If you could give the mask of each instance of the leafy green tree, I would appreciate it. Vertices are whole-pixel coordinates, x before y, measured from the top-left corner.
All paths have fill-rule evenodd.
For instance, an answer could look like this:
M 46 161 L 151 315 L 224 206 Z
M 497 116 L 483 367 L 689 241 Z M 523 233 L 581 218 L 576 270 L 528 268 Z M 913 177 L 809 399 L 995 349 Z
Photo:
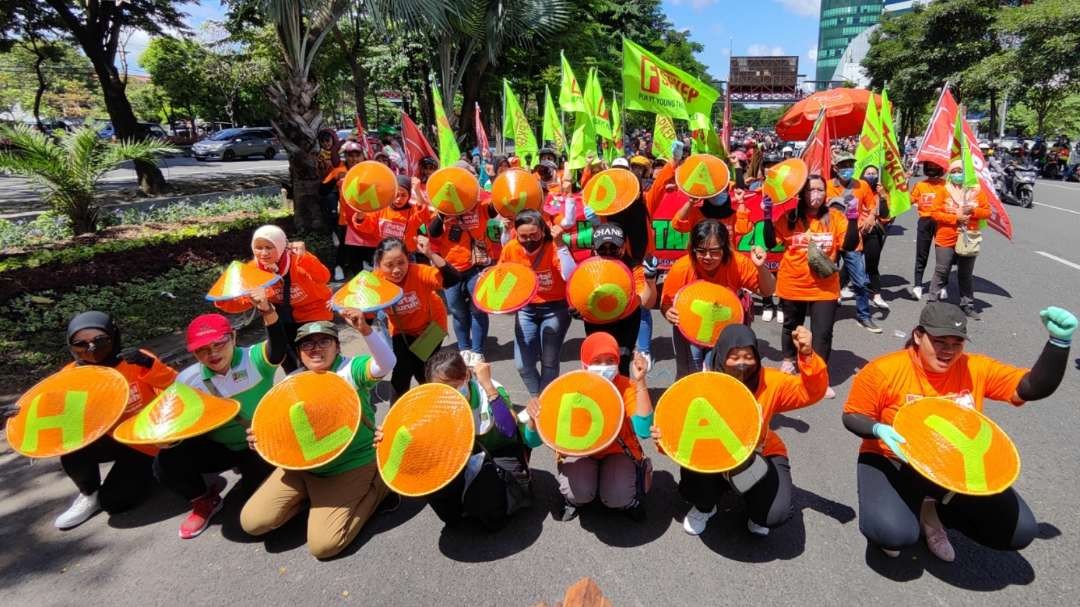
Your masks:
M 145 50 L 139 57 L 139 62 L 150 75 L 153 83 L 168 96 L 171 108 L 177 111 L 182 111 L 193 129 L 199 106 L 205 103 L 209 94 L 207 67 L 210 53 L 200 44 L 193 39 L 162 36 L 151 39 Z
M 0 132 L 10 143 L 8 151 L 0 152 L 0 169 L 32 179 L 47 189 L 46 199 L 54 210 L 70 218 L 75 234 L 81 234 L 96 231 L 99 208 L 95 199 L 97 183 L 107 172 L 116 168 L 126 160 L 156 164 L 156 155 L 177 152 L 162 141 L 154 140 L 108 142 L 100 138 L 95 130 L 89 127 L 83 127 L 73 132 L 61 133 L 58 141 L 25 125 L 2 128 Z

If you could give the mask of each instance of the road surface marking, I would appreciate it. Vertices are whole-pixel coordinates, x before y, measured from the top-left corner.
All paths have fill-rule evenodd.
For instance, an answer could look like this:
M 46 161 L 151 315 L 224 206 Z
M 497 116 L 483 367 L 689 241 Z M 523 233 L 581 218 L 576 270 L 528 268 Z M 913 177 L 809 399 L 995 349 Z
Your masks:
M 1061 183 L 1055 183 L 1044 180 L 1039 180 L 1036 185 L 1053 187 L 1075 191 L 1080 188 L 1080 186 L 1071 186 Z
M 1042 251 L 1035 251 L 1035 253 L 1063 264 L 1078 270 L 1080 270 L 1080 264 L 1075 263 L 1046 252 Z
M 1077 215 L 1080 215 L 1080 211 L 1069 209 L 1047 204 L 1045 203 L 1033 202 L 1034 205 L 1039 206 L 1045 207 L 1069 213 Z

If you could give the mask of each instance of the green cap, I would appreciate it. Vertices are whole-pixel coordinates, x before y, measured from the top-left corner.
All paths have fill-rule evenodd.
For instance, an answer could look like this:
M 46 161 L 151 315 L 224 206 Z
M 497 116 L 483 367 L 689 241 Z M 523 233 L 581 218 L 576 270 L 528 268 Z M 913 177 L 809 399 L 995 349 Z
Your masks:
M 296 337 L 294 341 L 297 343 L 310 336 L 318 334 L 327 335 L 336 339 L 339 337 L 337 329 L 331 321 L 316 321 L 307 323 L 301 326 L 297 331 Z

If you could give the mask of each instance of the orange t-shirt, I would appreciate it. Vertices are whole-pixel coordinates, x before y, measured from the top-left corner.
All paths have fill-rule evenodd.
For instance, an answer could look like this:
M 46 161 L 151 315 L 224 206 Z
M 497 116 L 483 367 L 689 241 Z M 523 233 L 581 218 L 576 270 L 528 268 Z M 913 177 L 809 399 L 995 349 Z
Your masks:
M 433 250 L 444 258 L 452 266 L 459 271 L 463 272 L 473 268 L 473 243 L 476 237 L 473 230 L 469 228 L 470 223 L 464 219 L 468 216 L 475 216 L 475 210 L 462 216 L 443 216 L 443 229 L 441 235 L 437 237 L 430 237 Z M 456 241 L 450 239 L 450 232 L 456 226 L 460 226 L 460 236 Z
M 923 397 L 941 397 L 950 399 L 982 412 L 984 397 L 1017 405 L 1024 403 L 1011 401 L 1028 369 L 1014 367 L 980 354 L 962 354 L 949 371 L 943 374 L 930 374 L 925 371 L 914 347 L 881 356 L 872 361 L 856 374 L 843 412 L 864 415 L 880 423 L 892 424 L 897 411 L 907 403 Z M 890 455 L 888 447 L 878 439 L 863 439 L 860 452 Z
M 703 279 L 735 291 L 743 288 L 756 292 L 760 291 L 760 287 L 757 268 L 747 256 L 738 254 L 732 251 L 728 262 L 720 266 L 712 273 L 707 273 L 697 264 L 693 262 L 693 254 L 689 253 L 677 260 L 668 273 L 664 283 L 663 295 L 661 301 L 661 309 L 666 310 L 672 306 L 676 295 L 682 287 L 699 279 Z
M 432 321 L 447 330 L 447 311 L 438 291 L 443 288 L 443 281 L 441 272 L 433 266 L 411 263 L 403 281 L 397 285 L 403 290 L 402 298 L 387 310 L 389 335 L 403 334 L 413 336 L 420 335 Z M 389 280 L 389 276 L 376 269 L 376 276 Z
M 935 205 L 938 201 L 947 199 L 947 194 L 944 180 L 928 180 L 917 182 L 911 192 L 911 201 L 915 204 L 920 217 L 931 217 Z
M 411 203 L 400 209 L 396 209 L 390 206 L 373 213 L 354 213 L 352 225 L 362 236 L 373 240 L 375 244 L 388 237 L 402 238 L 408 251 L 416 251 L 416 241 L 422 225 L 426 225 L 431 220 L 431 213 L 428 209 Z
M 603 450 L 590 456 L 597 459 L 601 459 L 613 455 L 624 453 L 620 440 L 633 455 L 635 460 L 640 460 L 643 456 L 642 448 L 633 427 L 631 417 L 635 414 L 637 407 L 637 389 L 629 378 L 620 374 L 615 376 L 613 383 L 623 397 L 625 415 L 616 440 Z
M 839 271 L 826 278 L 819 278 L 811 272 L 808 262 L 807 249 L 809 242 L 816 242 L 823 253 L 831 259 L 836 260 L 848 228 L 848 221 L 844 214 L 834 208 L 828 211 L 829 226 L 817 218 L 810 219 L 809 226 L 799 223 L 792 229 L 788 227 L 787 213 L 774 221 L 776 240 L 783 242 L 785 249 L 778 269 L 776 295 L 790 301 L 823 301 L 840 298 Z
M 544 244 L 537 252 L 531 254 L 524 249 L 518 240 L 512 239 L 503 247 L 498 262 L 517 262 L 532 268 L 536 274 L 539 285 L 537 293 L 529 304 L 540 304 L 566 300 L 566 284 L 561 275 L 561 266 L 554 243 L 549 242 Z
M 287 265 L 291 284 L 290 295 L 290 303 L 294 322 L 302 324 L 308 322 L 333 319 L 333 313 L 326 307 L 332 295 L 328 282 L 331 276 L 330 272 L 312 252 L 305 252 L 299 259 L 289 250 Z M 238 299 L 214 302 L 216 307 L 227 313 L 239 313 L 249 308 L 251 304 L 247 296 Z M 283 304 L 284 279 L 280 279 L 267 289 L 268 300 L 275 305 Z M 248 260 L 247 265 L 258 268 L 257 260 Z
M 950 248 L 955 246 L 958 238 L 959 206 L 954 198 L 947 193 L 945 197 L 937 202 L 932 210 L 932 215 L 937 225 L 935 236 L 935 242 L 937 246 Z M 968 230 L 979 230 L 979 220 L 987 219 L 991 213 L 988 199 L 984 191 L 980 190 L 969 193 L 969 199 L 976 205 L 969 218 L 966 226 Z
M 799 356 L 798 368 L 800 372 L 799 376 L 788 375 L 776 369 L 762 368 L 761 380 L 755 393 L 755 398 L 761 406 L 764 434 L 759 444 L 763 456 L 788 456 L 786 446 L 780 437 L 770 427 L 772 415 L 810 406 L 820 401 L 828 388 L 829 378 L 826 362 L 815 352 L 810 357 Z

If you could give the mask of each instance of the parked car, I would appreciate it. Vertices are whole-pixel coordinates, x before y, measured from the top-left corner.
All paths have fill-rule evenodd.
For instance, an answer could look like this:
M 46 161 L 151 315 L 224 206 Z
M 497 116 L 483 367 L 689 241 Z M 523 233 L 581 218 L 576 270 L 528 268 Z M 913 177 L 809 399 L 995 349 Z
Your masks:
M 151 123 L 138 123 L 136 137 L 138 139 L 154 138 L 165 140 L 169 137 L 164 129 L 159 125 Z M 115 139 L 115 132 L 111 122 L 106 122 L 102 128 L 98 131 L 98 136 L 103 139 Z
M 278 146 L 271 129 L 265 127 L 255 128 L 246 127 L 225 129 L 217 132 L 193 145 L 192 154 L 197 160 L 220 159 L 225 161 L 254 156 L 261 156 L 269 160 L 277 156 Z

